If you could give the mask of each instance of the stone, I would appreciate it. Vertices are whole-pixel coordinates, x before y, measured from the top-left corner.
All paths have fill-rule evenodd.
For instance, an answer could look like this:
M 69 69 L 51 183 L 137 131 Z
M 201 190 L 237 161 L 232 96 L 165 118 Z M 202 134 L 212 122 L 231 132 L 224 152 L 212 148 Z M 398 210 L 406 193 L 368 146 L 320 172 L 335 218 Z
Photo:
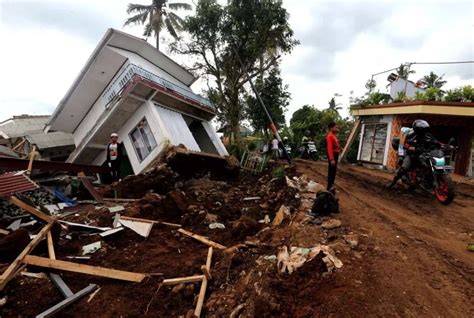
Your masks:
M 341 226 L 341 221 L 337 219 L 330 219 L 322 223 L 322 228 L 327 230 L 337 228 Z
M 208 213 L 207 212 L 205 219 L 207 223 L 213 223 L 217 222 L 218 218 L 218 216 L 214 214 Z
M 349 244 L 352 249 L 354 249 L 358 246 L 359 242 L 359 236 L 356 234 L 349 234 L 345 236 L 345 241 Z
M 335 251 L 340 253 L 347 252 L 351 251 L 351 247 L 346 244 L 342 242 L 336 242 L 329 245 L 329 247 L 330 247 Z

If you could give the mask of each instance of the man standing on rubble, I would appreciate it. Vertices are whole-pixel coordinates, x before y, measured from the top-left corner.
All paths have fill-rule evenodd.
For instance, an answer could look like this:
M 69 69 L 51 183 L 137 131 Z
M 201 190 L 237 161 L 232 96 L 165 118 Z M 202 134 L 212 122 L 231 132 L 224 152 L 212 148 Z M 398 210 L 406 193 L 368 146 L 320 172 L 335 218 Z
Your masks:
M 327 190 L 330 191 L 335 181 L 337 170 L 337 165 L 339 157 L 339 154 L 341 150 L 336 134 L 338 130 L 338 128 L 335 122 L 332 122 L 328 124 L 329 132 L 326 138 L 327 143 L 328 161 L 328 173 Z
M 122 157 L 122 144 L 118 143 L 118 133 L 111 133 L 111 142 L 107 146 L 107 163 L 111 169 L 112 181 L 114 182 L 119 180 L 120 174 L 120 165 Z

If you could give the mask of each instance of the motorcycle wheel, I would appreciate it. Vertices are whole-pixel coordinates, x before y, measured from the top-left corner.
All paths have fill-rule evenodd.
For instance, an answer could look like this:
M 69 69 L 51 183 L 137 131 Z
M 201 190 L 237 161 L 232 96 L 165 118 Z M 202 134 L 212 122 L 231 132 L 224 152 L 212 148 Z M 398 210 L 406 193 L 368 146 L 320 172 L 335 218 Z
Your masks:
M 453 200 L 455 196 L 454 185 L 452 179 L 447 175 L 438 175 L 437 178 L 438 186 L 439 187 L 435 188 L 434 193 L 439 202 L 445 205 L 446 205 L 450 204 Z

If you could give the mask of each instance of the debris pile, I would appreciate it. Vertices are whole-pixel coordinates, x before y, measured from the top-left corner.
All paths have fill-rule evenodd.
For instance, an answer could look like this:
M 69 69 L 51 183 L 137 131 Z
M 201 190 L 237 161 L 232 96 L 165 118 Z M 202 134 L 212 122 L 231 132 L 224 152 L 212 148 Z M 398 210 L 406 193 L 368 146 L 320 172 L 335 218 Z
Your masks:
M 38 223 L 27 228 L 32 233 L 38 233 L 31 242 L 23 236 L 21 246 L 32 247 L 25 254 L 22 248 L 10 253 L 21 259 L 14 271 L 23 275 L 13 275 L 0 296 L 8 300 L 1 308 L 2 316 L 33 315 L 59 307 L 65 316 L 121 315 L 184 316 L 189 317 L 193 315 L 244 317 L 278 314 L 291 316 L 295 310 L 287 293 L 296 293 L 294 284 L 304 285 L 306 274 L 323 280 L 325 274 L 343 267 L 338 255 L 342 251 L 331 248 L 331 244 L 337 241 L 348 246 L 349 252 L 354 243 L 354 236 L 345 235 L 344 226 L 328 229 L 309 223 L 307 207 L 319 186 L 313 181 L 304 182 L 304 176 L 290 176 L 286 179 L 273 178 L 269 172 L 259 175 L 243 173 L 236 175 L 235 160 L 226 160 L 218 166 L 218 158 L 200 158 L 193 174 L 192 169 L 197 157 L 178 149 L 171 149 L 164 159 L 142 175 L 128 177 L 120 182 L 101 190 L 101 194 L 109 197 L 117 192 L 121 199 L 104 199 L 102 203 L 95 201 L 62 209 L 57 217 L 43 227 Z M 41 273 L 51 273 L 58 271 L 65 286 L 79 292 L 65 294 L 57 293 L 55 279 Z M 319 286 L 307 286 L 308 292 L 316 292 Z M 9 238 L 13 233 L 3 237 L 0 233 L 0 242 Z M 7 262 L 0 270 L 4 270 L 10 266 Z M 89 299 L 78 299 L 90 293 Z M 33 250 L 32 242 L 39 246 Z M 47 277 L 55 284 L 48 283 Z

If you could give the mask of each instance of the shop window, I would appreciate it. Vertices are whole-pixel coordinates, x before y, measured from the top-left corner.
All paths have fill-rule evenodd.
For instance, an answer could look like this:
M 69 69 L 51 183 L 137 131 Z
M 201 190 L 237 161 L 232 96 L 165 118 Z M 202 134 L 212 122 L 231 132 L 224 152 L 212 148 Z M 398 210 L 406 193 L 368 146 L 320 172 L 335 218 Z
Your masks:
M 154 149 L 155 149 L 157 145 L 156 141 L 148 124 L 146 118 L 143 118 L 137 125 L 129 134 L 134 148 L 138 158 L 141 163 Z

